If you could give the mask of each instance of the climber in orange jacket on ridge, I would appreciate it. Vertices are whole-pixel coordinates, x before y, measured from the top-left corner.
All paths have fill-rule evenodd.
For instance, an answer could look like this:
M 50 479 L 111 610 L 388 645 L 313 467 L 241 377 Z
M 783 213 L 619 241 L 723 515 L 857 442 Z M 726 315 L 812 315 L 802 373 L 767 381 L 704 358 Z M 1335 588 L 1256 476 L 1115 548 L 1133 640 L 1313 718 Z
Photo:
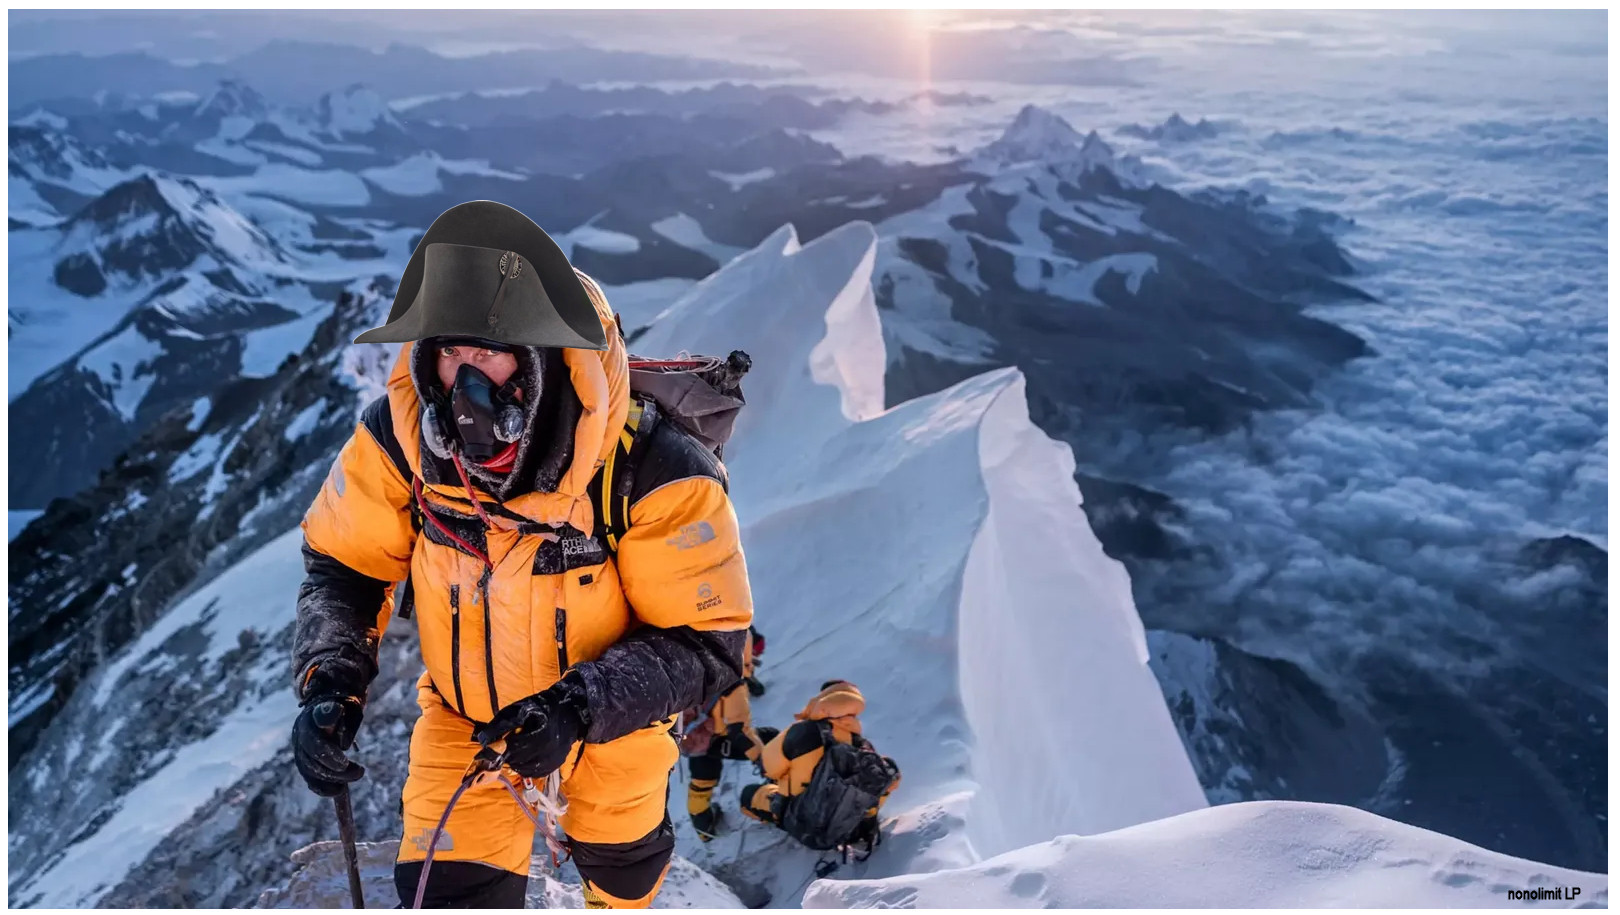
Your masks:
M 415 608 L 424 665 L 403 799 L 404 831 L 395 876 L 403 903 L 410 905 L 435 826 L 474 757 L 501 747 L 506 771 L 537 782 L 558 771 L 567 810 L 560 821 L 591 907 L 648 907 L 666 874 L 674 843 L 667 811 L 668 776 L 678 756 L 670 731 L 680 709 L 708 705 L 741 680 L 753 605 L 724 469 L 714 454 L 629 392 L 626 344 L 603 294 L 534 223 L 510 207 L 479 200 L 449 209 L 426 232 L 406 269 L 388 323 L 355 341 L 403 344 L 385 395 L 366 408 L 303 521 L 307 578 L 300 589 L 293 657 L 300 713 L 293 730 L 295 763 L 313 791 L 335 796 L 365 771 L 347 758 L 377 669 L 377 647 L 392 615 Z M 428 875 L 427 905 L 522 908 L 535 828 L 501 784 L 486 779 L 473 784 L 453 809 Z
M 763 773 L 774 782 L 745 787 L 740 798 L 743 814 L 779 826 L 808 847 L 823 850 L 864 844 L 869 852 L 880 840 L 878 812 L 900 781 L 900 770 L 892 758 L 878 755 L 863 733 L 858 715 L 865 709 L 865 697 L 852 682 L 832 679 L 795 716 L 796 722 L 767 743 L 761 757 Z

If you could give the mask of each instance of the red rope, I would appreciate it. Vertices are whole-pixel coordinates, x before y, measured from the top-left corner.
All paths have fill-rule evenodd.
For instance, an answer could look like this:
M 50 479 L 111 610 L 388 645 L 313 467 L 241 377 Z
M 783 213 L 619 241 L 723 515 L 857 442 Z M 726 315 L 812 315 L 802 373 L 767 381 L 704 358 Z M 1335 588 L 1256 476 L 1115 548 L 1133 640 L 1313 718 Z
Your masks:
M 452 460 L 475 511 L 487 530 L 494 528 L 489 518 L 477 496 L 458 454 L 452 452 Z
M 431 523 L 443 534 L 466 551 L 481 560 L 487 567 L 492 569 L 493 565 L 487 554 L 477 548 L 454 532 L 439 520 L 425 499 L 420 478 L 414 478 L 413 487 L 415 497 L 424 517 Z M 484 515 L 480 508 L 479 514 Z M 487 515 L 485 519 L 487 525 Z
M 509 473 L 515 462 L 515 457 L 519 446 L 515 442 L 510 444 L 499 454 L 488 462 L 482 464 L 481 466 L 490 471 L 501 473 Z

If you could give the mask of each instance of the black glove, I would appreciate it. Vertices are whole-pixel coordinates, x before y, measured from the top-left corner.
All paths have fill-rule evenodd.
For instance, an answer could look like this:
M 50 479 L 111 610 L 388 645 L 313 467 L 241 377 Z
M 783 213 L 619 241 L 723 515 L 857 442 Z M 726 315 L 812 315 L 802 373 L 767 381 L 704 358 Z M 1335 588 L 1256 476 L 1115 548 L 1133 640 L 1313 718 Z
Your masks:
M 728 726 L 726 733 L 714 737 L 715 749 L 723 759 L 738 760 L 747 760 L 747 750 L 752 749 L 753 743 L 743 731 L 743 726 L 739 723 L 735 723 Z
M 540 779 L 561 767 L 566 761 L 574 743 L 581 739 L 587 728 L 585 695 L 582 686 L 564 679 L 542 692 L 515 702 L 499 710 L 491 721 L 475 730 L 473 736 L 484 747 L 476 757 L 488 764 L 499 760 L 525 778 Z M 499 754 L 490 745 L 504 740 L 504 755 Z
M 750 676 L 743 679 L 751 696 L 755 698 L 763 696 L 766 691 L 766 686 L 754 677 Z
M 323 797 L 336 797 L 350 784 L 364 777 L 365 768 L 347 758 L 344 752 L 351 747 L 363 717 L 363 702 L 359 697 L 334 693 L 320 693 L 306 699 L 293 727 L 292 742 L 296 767 L 312 791 Z

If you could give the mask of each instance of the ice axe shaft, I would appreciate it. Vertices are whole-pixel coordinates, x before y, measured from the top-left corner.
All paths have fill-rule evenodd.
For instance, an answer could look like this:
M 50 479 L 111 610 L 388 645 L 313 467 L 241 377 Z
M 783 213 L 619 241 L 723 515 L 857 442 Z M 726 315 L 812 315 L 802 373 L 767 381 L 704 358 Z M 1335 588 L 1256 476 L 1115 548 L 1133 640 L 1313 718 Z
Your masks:
M 358 863 L 356 835 L 349 790 L 346 786 L 340 794 L 333 798 L 348 875 L 349 886 L 354 909 L 365 909 Z
M 359 873 L 356 836 L 349 789 L 346 785 L 333 799 L 347 870 L 352 902 L 355 909 L 365 909 Z M 315 725 L 329 732 L 333 732 L 341 719 L 341 711 L 337 703 L 329 701 L 317 705 L 312 709 Z

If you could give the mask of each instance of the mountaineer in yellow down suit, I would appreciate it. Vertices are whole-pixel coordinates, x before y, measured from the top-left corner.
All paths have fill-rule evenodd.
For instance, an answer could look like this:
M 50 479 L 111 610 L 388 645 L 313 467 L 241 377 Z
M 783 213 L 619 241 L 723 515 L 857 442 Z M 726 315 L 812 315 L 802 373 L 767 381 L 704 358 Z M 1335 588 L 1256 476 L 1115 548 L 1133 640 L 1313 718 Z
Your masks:
M 710 842 L 726 824 L 719 808 L 713 805 L 713 795 L 722 777 L 724 760 L 757 761 L 765 747 L 778 734 L 778 729 L 765 726 L 756 729 L 753 723 L 749 698 L 754 660 L 765 640 L 756 632 L 745 649 L 744 666 L 744 681 L 720 697 L 705 716 L 698 710 L 691 710 L 693 718 L 706 718 L 683 738 L 681 746 L 688 763 L 688 812 L 695 831 L 702 842 Z
M 767 742 L 760 755 L 762 773 L 774 781 L 744 787 L 740 799 L 743 814 L 780 827 L 800 842 L 815 850 L 847 849 L 860 844 L 868 855 L 881 840 L 879 814 L 882 806 L 901 781 L 899 767 L 892 758 L 880 755 L 863 733 L 859 715 L 865 708 L 865 698 L 859 689 L 847 680 L 830 680 L 796 717 L 794 723 Z
M 568 809 L 560 819 L 590 907 L 647 907 L 659 890 L 673 850 L 667 779 L 678 754 L 670 729 L 680 709 L 708 705 L 740 681 L 753 603 L 724 469 L 714 454 L 629 391 L 626 346 L 606 299 L 539 227 L 511 207 L 478 200 L 449 209 L 432 224 L 406 267 L 388 322 L 355 342 L 404 343 L 384 396 L 367 407 L 303 521 L 307 577 L 299 592 L 293 663 L 301 711 L 293 730 L 294 761 L 313 791 L 331 797 L 364 774 L 348 757 L 377 667 L 377 648 L 392 615 L 415 611 L 424 664 L 403 799 L 404 832 L 394 876 L 403 902 L 410 906 L 436 824 L 473 759 L 484 747 L 502 748 L 507 771 L 538 781 L 557 770 Z M 502 784 L 487 777 L 475 783 L 456 804 L 434 852 L 424 904 L 445 907 L 523 907 L 535 827 Z M 323 731 L 310 710 L 321 704 L 342 709 L 340 724 Z

